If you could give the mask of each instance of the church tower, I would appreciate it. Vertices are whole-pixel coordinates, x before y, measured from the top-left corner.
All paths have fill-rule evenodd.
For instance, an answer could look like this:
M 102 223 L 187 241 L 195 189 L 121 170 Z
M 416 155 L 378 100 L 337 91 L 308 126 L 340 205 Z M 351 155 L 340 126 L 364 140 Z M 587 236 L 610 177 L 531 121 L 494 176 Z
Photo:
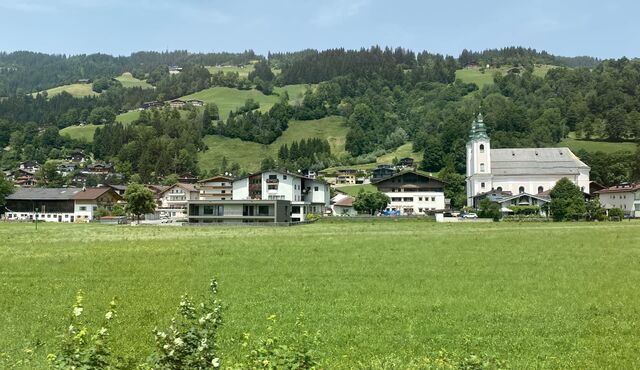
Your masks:
M 467 206 L 472 207 L 476 206 L 473 201 L 473 197 L 478 194 L 492 190 L 491 158 L 490 153 L 490 139 L 487 133 L 482 114 L 480 112 L 477 117 L 473 122 L 466 148 L 467 164 L 466 174 L 467 194 Z

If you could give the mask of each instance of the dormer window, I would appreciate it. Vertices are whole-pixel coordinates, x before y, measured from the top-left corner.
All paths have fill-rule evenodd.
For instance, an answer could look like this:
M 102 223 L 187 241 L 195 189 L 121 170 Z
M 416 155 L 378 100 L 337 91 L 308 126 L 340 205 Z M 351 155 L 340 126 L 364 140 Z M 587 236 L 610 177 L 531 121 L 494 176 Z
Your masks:
M 485 148 L 484 145 L 485 144 L 480 144 L 479 148 L 480 152 L 480 153 L 484 153 Z

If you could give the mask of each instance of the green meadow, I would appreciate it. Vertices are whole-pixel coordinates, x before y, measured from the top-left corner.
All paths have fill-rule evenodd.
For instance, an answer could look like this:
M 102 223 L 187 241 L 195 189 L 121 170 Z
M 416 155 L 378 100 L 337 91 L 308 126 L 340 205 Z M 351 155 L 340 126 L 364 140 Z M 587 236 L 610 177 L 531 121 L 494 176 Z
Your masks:
M 496 73 L 506 74 L 508 70 L 512 69 L 514 67 L 508 66 L 507 67 L 493 68 L 488 68 L 483 71 L 481 71 L 480 67 L 470 67 L 461 69 L 456 71 L 456 78 L 461 80 L 466 83 L 474 83 L 481 88 L 486 85 L 491 85 L 494 83 L 493 78 Z M 533 74 L 540 77 L 544 77 L 549 70 L 557 67 L 549 65 L 536 65 L 534 68 Z
M 323 368 L 335 369 L 407 368 L 443 350 L 458 358 L 474 355 L 505 360 L 512 369 L 631 369 L 640 367 L 640 295 L 636 292 L 640 283 L 640 223 L 534 223 L 438 224 L 424 220 L 374 220 L 334 221 L 326 220 L 310 225 L 280 228 L 262 227 L 186 227 L 73 225 L 40 224 L 37 231 L 32 224 L 0 224 L 0 269 L 0 367 L 23 360 L 25 369 L 46 369 L 46 355 L 56 349 L 78 290 L 85 291 L 85 315 L 90 321 L 98 323 L 113 296 L 119 297 L 118 317 L 110 335 L 115 355 L 144 358 L 153 346 L 152 328 L 167 327 L 183 293 L 203 297 L 210 277 L 217 276 L 224 305 L 224 323 L 219 339 L 223 368 L 245 356 L 239 338 L 246 332 L 254 339 L 263 336 L 271 324 L 276 335 L 299 331 L 295 324 L 297 315 L 304 312 L 306 328 L 320 333 L 322 339 L 317 349 L 323 358 Z M 275 325 L 266 319 L 275 314 Z
M 571 137 L 567 137 L 560 142 L 559 146 L 565 146 L 575 152 L 579 150 L 584 150 L 590 152 L 602 152 L 610 154 L 616 152 L 632 152 L 636 150 L 637 144 L 630 142 L 612 142 L 593 140 L 576 139 Z
M 205 136 L 204 141 L 209 149 L 199 155 L 199 164 L 201 169 L 206 170 L 220 167 L 223 157 L 226 157 L 229 163 L 238 163 L 244 170 L 258 170 L 262 159 L 269 156 L 275 159 L 281 145 L 287 144 L 304 139 L 319 138 L 327 139 L 331 147 L 332 153 L 339 155 L 345 152 L 345 143 L 348 130 L 342 117 L 333 116 L 317 120 L 299 121 L 294 120 L 290 122 L 287 130 L 269 146 L 258 143 L 229 138 L 217 135 Z
M 46 91 L 49 97 L 57 95 L 63 92 L 66 92 L 77 98 L 89 96 L 94 96 L 98 94 L 92 90 L 92 84 L 74 83 L 76 84 L 72 84 L 55 87 L 47 90 Z
M 145 88 L 153 88 L 153 86 L 146 82 L 146 81 L 135 78 L 130 72 L 125 72 L 120 76 L 116 77 L 116 81 L 117 80 L 121 83 L 123 87 L 128 88 L 138 87 Z

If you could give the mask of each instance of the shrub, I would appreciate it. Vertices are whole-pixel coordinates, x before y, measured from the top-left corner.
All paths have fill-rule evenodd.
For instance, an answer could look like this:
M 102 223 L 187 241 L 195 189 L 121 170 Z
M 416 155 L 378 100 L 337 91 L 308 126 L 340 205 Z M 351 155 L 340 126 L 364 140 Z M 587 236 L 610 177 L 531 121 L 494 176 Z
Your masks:
M 619 221 L 623 220 L 624 216 L 624 212 L 622 209 L 618 208 L 612 208 L 614 209 L 610 209 L 608 213 L 609 214 L 609 218 L 610 220 Z

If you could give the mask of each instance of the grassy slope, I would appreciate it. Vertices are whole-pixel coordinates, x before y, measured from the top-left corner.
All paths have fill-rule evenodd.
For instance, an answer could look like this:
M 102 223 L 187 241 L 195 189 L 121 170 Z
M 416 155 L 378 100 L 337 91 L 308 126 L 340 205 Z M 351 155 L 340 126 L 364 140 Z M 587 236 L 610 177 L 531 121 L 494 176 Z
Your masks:
M 133 75 L 129 72 L 125 72 L 120 76 L 116 78 L 125 88 L 139 87 L 146 88 L 153 88 L 153 86 L 143 80 L 140 80 L 132 76 Z
M 508 70 L 513 67 L 490 68 L 485 70 L 485 73 L 480 72 L 480 68 L 473 67 L 471 68 L 465 68 L 456 71 L 456 77 L 466 83 L 475 83 L 480 87 L 493 84 L 493 77 L 496 72 L 506 74 Z M 534 75 L 544 77 L 550 68 L 555 68 L 555 66 L 543 65 L 534 67 Z
M 629 142 L 616 143 L 614 142 L 581 140 L 569 137 L 562 140 L 559 145 L 569 147 L 573 152 L 583 149 L 589 152 L 597 152 L 599 151 L 607 153 L 611 153 L 621 151 L 628 152 L 632 152 L 636 150 L 637 146 L 635 143 Z
M 285 336 L 296 329 L 295 316 L 304 311 L 306 327 L 323 335 L 318 349 L 326 360 L 324 368 L 373 368 L 375 363 L 396 364 L 393 368 L 407 368 L 408 363 L 443 349 L 462 356 L 474 353 L 508 360 L 511 368 L 589 368 L 640 368 L 637 344 L 640 340 L 637 324 L 640 320 L 639 270 L 640 240 L 636 223 L 501 224 L 439 224 L 416 221 L 324 223 L 288 228 L 256 228 L 216 227 L 188 228 L 42 224 L 36 232 L 31 224 L 6 224 L 0 227 L 0 272 L 1 350 L 16 360 L 26 355 L 26 348 L 35 348 L 29 368 L 47 368 L 45 357 L 59 345 L 57 337 L 68 325 L 67 319 L 77 289 L 86 291 L 84 315 L 93 323 L 99 322 L 112 296 L 119 296 L 118 318 L 110 337 L 116 354 L 144 357 L 153 346 L 151 331 L 155 326 L 167 327 L 184 292 L 198 296 L 205 294 L 210 277 L 219 277 L 221 296 L 226 305 L 220 340 L 224 367 L 243 357 L 237 338 L 247 331 L 255 338 L 265 333 L 269 315 L 276 314 L 275 333 Z
M 219 66 L 221 67 L 213 66 L 208 66 L 206 67 L 212 75 L 217 72 L 221 71 L 225 73 L 232 72 L 237 72 L 240 77 L 247 77 L 249 73 L 254 70 L 254 64 L 248 64 L 242 68 L 235 66 Z
M 284 144 L 290 144 L 293 140 L 298 141 L 304 138 L 308 139 L 313 137 L 326 138 L 332 147 L 332 153 L 339 154 L 344 152 L 345 139 L 348 129 L 344 125 L 344 120 L 339 117 L 328 117 L 320 120 L 300 121 L 291 121 L 287 130 L 271 145 L 264 145 L 252 142 L 243 141 L 239 139 L 232 139 L 216 135 L 207 136 L 204 140 L 209 149 L 200 155 L 199 160 L 200 167 L 206 170 L 219 167 L 223 156 L 226 156 L 228 161 L 238 163 L 245 169 L 254 170 L 259 168 L 261 160 L 267 156 L 276 157 L 279 147 Z
M 338 166 L 325 169 L 323 172 L 331 173 L 345 169 L 370 170 L 374 169 L 378 164 L 392 164 L 394 158 L 402 159 L 400 158 L 410 157 L 417 161 L 422 161 L 423 152 L 412 152 L 412 142 L 407 142 L 409 143 L 404 144 L 391 152 L 378 157 L 375 163 L 369 163 L 356 165 Z
M 49 97 L 57 95 L 65 91 L 75 97 L 81 97 L 99 95 L 92 90 L 92 84 L 82 84 L 76 83 L 78 84 L 73 84 L 60 86 L 46 90 Z
M 63 129 L 59 132 L 61 136 L 67 136 L 73 139 L 80 140 L 84 140 L 88 142 L 92 142 L 93 138 L 96 128 L 103 126 L 99 125 L 88 124 L 83 126 L 70 126 Z
M 363 184 L 359 185 L 339 186 L 337 188 L 341 191 L 353 196 L 356 196 L 359 192 L 362 189 L 366 191 L 373 192 L 377 191 L 377 189 L 374 185 L 368 184 Z

